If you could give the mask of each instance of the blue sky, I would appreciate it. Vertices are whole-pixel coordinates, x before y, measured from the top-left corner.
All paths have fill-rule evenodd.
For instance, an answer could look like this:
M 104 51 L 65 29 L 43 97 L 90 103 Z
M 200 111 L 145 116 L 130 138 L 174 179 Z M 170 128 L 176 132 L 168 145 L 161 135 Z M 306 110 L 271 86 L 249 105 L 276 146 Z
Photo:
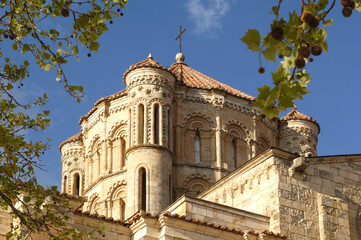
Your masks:
M 100 40 L 100 50 L 88 59 L 86 51 L 81 51 L 79 62 L 73 61 L 65 67 L 66 74 L 72 83 L 84 86 L 87 98 L 79 105 L 65 93 L 61 85 L 55 81 L 55 72 L 46 72 L 34 69 L 24 87 L 25 92 L 19 92 L 19 96 L 26 98 L 35 97 L 38 93 L 47 92 L 50 100 L 47 108 L 51 110 L 51 124 L 42 137 L 52 138 L 51 149 L 46 152 L 42 161 L 48 171 L 38 173 L 40 183 L 47 185 L 60 185 L 61 175 L 61 157 L 58 147 L 61 142 L 80 131 L 79 118 L 88 112 L 99 98 L 110 95 L 126 87 L 121 78 L 130 65 L 143 60 L 151 53 L 156 61 L 167 67 L 171 65 L 178 50 L 178 43 L 174 40 L 178 33 L 180 24 L 187 29 L 182 40 L 183 45 L 182 50 L 186 57 L 185 62 L 191 67 L 209 76 L 256 97 L 258 87 L 270 83 L 270 72 L 275 70 L 277 64 L 265 63 L 266 73 L 262 75 L 258 74 L 258 56 L 247 49 L 239 39 L 248 28 L 257 28 L 264 34 L 268 32 L 272 17 L 269 13 L 271 6 L 278 4 L 276 0 L 259 0 L 249 1 L 223 0 L 160 0 L 156 1 L 142 0 L 130 0 L 124 11 L 124 16 L 115 20 L 109 31 Z M 309 88 L 312 93 L 306 95 L 304 100 L 297 101 L 296 105 L 300 111 L 316 119 L 321 125 L 318 148 L 319 155 L 353 154 L 361 153 L 361 92 L 361 80 L 360 76 L 361 64 L 361 33 L 360 29 L 361 15 L 356 10 L 348 20 L 341 15 L 341 7 L 337 3 L 331 16 L 336 22 L 328 30 L 329 53 L 323 53 L 306 67 L 312 78 Z M 285 1 L 282 13 L 295 6 L 299 11 L 298 1 Z M 67 25 L 56 27 L 66 31 Z

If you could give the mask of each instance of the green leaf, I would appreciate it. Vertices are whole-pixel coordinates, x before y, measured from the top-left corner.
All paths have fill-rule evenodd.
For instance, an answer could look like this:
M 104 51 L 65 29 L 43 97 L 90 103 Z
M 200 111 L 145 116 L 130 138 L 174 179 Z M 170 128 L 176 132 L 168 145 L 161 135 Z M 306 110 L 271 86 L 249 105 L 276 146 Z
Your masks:
M 22 48 L 22 52 L 24 53 L 30 50 L 30 48 L 28 44 L 24 44 Z
M 319 1 L 315 6 L 315 10 L 318 11 L 325 9 L 329 2 L 328 0 L 319 0 Z
M 47 63 L 46 65 L 45 63 L 44 69 L 45 71 L 49 71 L 52 67 L 53 66 L 49 63 Z
M 360 12 L 361 12 L 361 4 L 360 3 L 356 3 L 356 10 Z
M 92 51 L 98 51 L 99 45 L 99 43 L 97 42 L 92 42 L 89 47 L 89 50 Z
M 262 53 L 266 60 L 272 61 L 276 61 L 277 46 L 276 48 L 276 46 L 273 46 L 269 47 L 262 51 Z
M 244 36 L 240 40 L 246 44 L 248 49 L 250 49 L 255 52 L 259 52 L 261 50 L 260 46 L 261 40 L 260 34 L 259 34 L 258 30 L 254 29 L 248 29 L 248 30 Z
M 30 202 L 31 198 L 30 196 L 25 196 L 23 199 L 25 203 L 26 203 Z
M 325 26 L 333 25 L 331 24 L 335 21 L 333 19 L 329 19 L 323 22 L 324 27 Z
M 294 54 L 289 57 L 285 57 L 283 62 L 282 60 L 281 62 L 282 66 L 287 69 L 289 69 L 293 68 L 294 64 L 294 62 L 297 56 L 295 55 L 297 54 Z
M 77 55 L 79 53 L 78 46 L 73 46 L 72 49 L 72 53 L 73 55 Z
M 56 54 L 59 56 L 61 56 L 62 52 L 62 49 L 60 48 L 56 50 Z
M 13 89 L 13 85 L 10 83 L 8 83 L 6 87 L 6 88 L 8 91 L 12 89 Z
M 14 43 L 13 43 L 11 48 L 16 51 L 18 50 L 18 47 L 15 41 Z
M 280 82 L 286 80 L 288 80 L 290 76 L 290 72 L 289 70 L 282 67 L 282 65 L 279 65 L 279 66 L 275 72 L 273 73 L 272 74 L 272 79 L 274 80 L 274 84 L 276 85 Z

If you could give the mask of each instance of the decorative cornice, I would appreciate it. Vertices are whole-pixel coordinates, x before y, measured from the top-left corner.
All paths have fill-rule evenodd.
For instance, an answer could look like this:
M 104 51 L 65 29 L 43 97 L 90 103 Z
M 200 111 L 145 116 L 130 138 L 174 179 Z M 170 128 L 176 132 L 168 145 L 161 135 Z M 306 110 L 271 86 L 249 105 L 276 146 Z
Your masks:
M 144 74 L 142 75 L 137 75 L 130 79 L 128 79 L 128 87 L 127 85 L 128 92 L 130 92 L 134 89 L 133 88 L 143 85 L 150 85 L 157 86 L 160 88 L 165 88 L 169 90 L 169 91 L 173 91 L 173 83 L 165 78 L 161 74 L 157 74 L 149 75 Z
M 285 138 L 283 137 L 291 136 L 295 134 L 299 134 L 304 136 L 309 137 L 311 136 L 316 138 L 317 139 L 318 134 L 313 130 L 309 128 L 302 127 L 298 127 L 292 126 L 293 127 L 286 126 L 288 127 L 285 127 L 280 130 L 280 135 L 279 133 L 280 138 Z

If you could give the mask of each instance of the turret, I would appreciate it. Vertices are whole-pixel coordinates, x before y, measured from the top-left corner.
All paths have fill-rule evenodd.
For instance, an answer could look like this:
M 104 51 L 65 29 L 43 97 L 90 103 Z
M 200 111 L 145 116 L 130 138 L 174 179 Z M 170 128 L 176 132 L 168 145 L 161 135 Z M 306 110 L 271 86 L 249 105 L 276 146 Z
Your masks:
M 164 67 L 158 63 L 149 55 L 147 59 L 132 66 L 124 73 L 124 81 L 127 87 L 128 95 L 129 121 L 129 134 L 128 138 L 129 146 L 126 152 L 128 177 L 127 184 L 127 195 L 135 197 L 128 199 L 126 210 L 126 218 L 141 210 L 158 213 L 170 204 L 171 176 L 173 155 L 171 151 L 172 127 L 172 105 L 175 77 Z
M 301 156 L 308 157 L 317 155 L 317 149 L 318 135 L 320 131 L 320 127 L 318 123 L 310 117 L 306 115 L 301 113 L 295 108 L 290 112 L 286 116 L 281 118 L 280 127 L 280 147 L 285 150 L 290 152 L 299 154 Z
M 62 185 L 61 189 L 62 193 L 66 193 L 74 195 L 81 195 L 83 191 L 84 187 L 84 157 L 83 146 L 82 135 L 83 134 L 79 133 L 64 141 L 60 144 L 59 149 L 62 155 Z

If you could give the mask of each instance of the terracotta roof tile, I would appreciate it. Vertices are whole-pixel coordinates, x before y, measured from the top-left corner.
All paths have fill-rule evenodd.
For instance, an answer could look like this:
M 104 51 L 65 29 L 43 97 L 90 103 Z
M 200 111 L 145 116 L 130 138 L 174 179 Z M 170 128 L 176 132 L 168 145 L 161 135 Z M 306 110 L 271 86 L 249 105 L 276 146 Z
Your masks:
M 94 103 L 94 107 L 85 115 L 81 117 L 79 121 L 79 126 L 82 122 L 82 121 L 86 119 L 93 113 L 97 110 L 97 106 L 101 103 L 106 100 L 113 100 L 127 95 L 127 90 L 125 89 L 122 90 L 116 93 L 106 97 L 103 97 L 98 100 Z
M 127 227 L 129 225 L 123 224 L 121 220 L 115 220 L 111 217 L 109 217 L 109 218 L 103 215 L 99 215 L 98 213 L 92 213 L 92 214 L 88 211 L 83 211 L 79 209 L 75 211 L 74 210 L 74 214 L 82 216 L 86 216 L 92 218 L 100 220 L 107 222 L 118 224 L 122 225 L 123 226 Z
M 153 57 L 150 55 L 149 54 L 148 58 L 138 63 L 131 65 L 128 70 L 124 73 L 123 78 L 124 84 L 125 82 L 126 76 L 132 71 L 139 68 L 147 67 L 160 69 L 165 71 L 169 72 L 169 70 L 154 60 L 153 61 Z
M 265 230 L 261 232 L 257 232 L 253 230 L 247 230 L 244 232 L 238 228 L 233 228 L 226 226 L 221 225 L 212 223 L 211 222 L 196 220 L 198 219 L 188 218 L 184 215 L 172 214 L 168 212 L 167 212 L 163 214 L 163 215 L 167 217 L 175 218 L 180 220 L 197 224 L 217 229 L 224 231 L 232 232 L 238 234 L 245 235 L 243 234 L 248 234 L 258 236 L 261 234 L 283 239 L 287 239 L 288 238 L 284 234 L 274 233 L 267 230 Z
M 298 111 L 296 107 L 294 107 L 287 115 L 279 119 L 282 121 L 295 120 L 304 120 L 309 121 L 317 125 L 317 126 L 320 132 L 320 126 L 318 122 L 311 117 L 304 114 Z
M 61 196 L 59 197 L 63 196 L 68 199 L 77 200 L 82 200 L 83 202 L 84 198 L 82 196 L 69 194 L 67 193 L 62 193 L 58 192 L 58 196 Z
M 224 91 L 232 95 L 237 96 L 243 98 L 247 100 L 254 101 L 255 97 L 249 95 L 218 81 L 199 72 L 191 68 L 185 63 L 173 63 L 169 69 L 169 71 L 175 75 L 177 80 L 182 82 L 186 85 L 190 87 L 198 88 L 203 89 L 216 89 Z
M 81 132 L 78 133 L 64 141 L 59 145 L 59 150 L 61 150 L 62 146 L 68 143 L 80 141 L 82 140 L 82 136 L 83 136 Z

